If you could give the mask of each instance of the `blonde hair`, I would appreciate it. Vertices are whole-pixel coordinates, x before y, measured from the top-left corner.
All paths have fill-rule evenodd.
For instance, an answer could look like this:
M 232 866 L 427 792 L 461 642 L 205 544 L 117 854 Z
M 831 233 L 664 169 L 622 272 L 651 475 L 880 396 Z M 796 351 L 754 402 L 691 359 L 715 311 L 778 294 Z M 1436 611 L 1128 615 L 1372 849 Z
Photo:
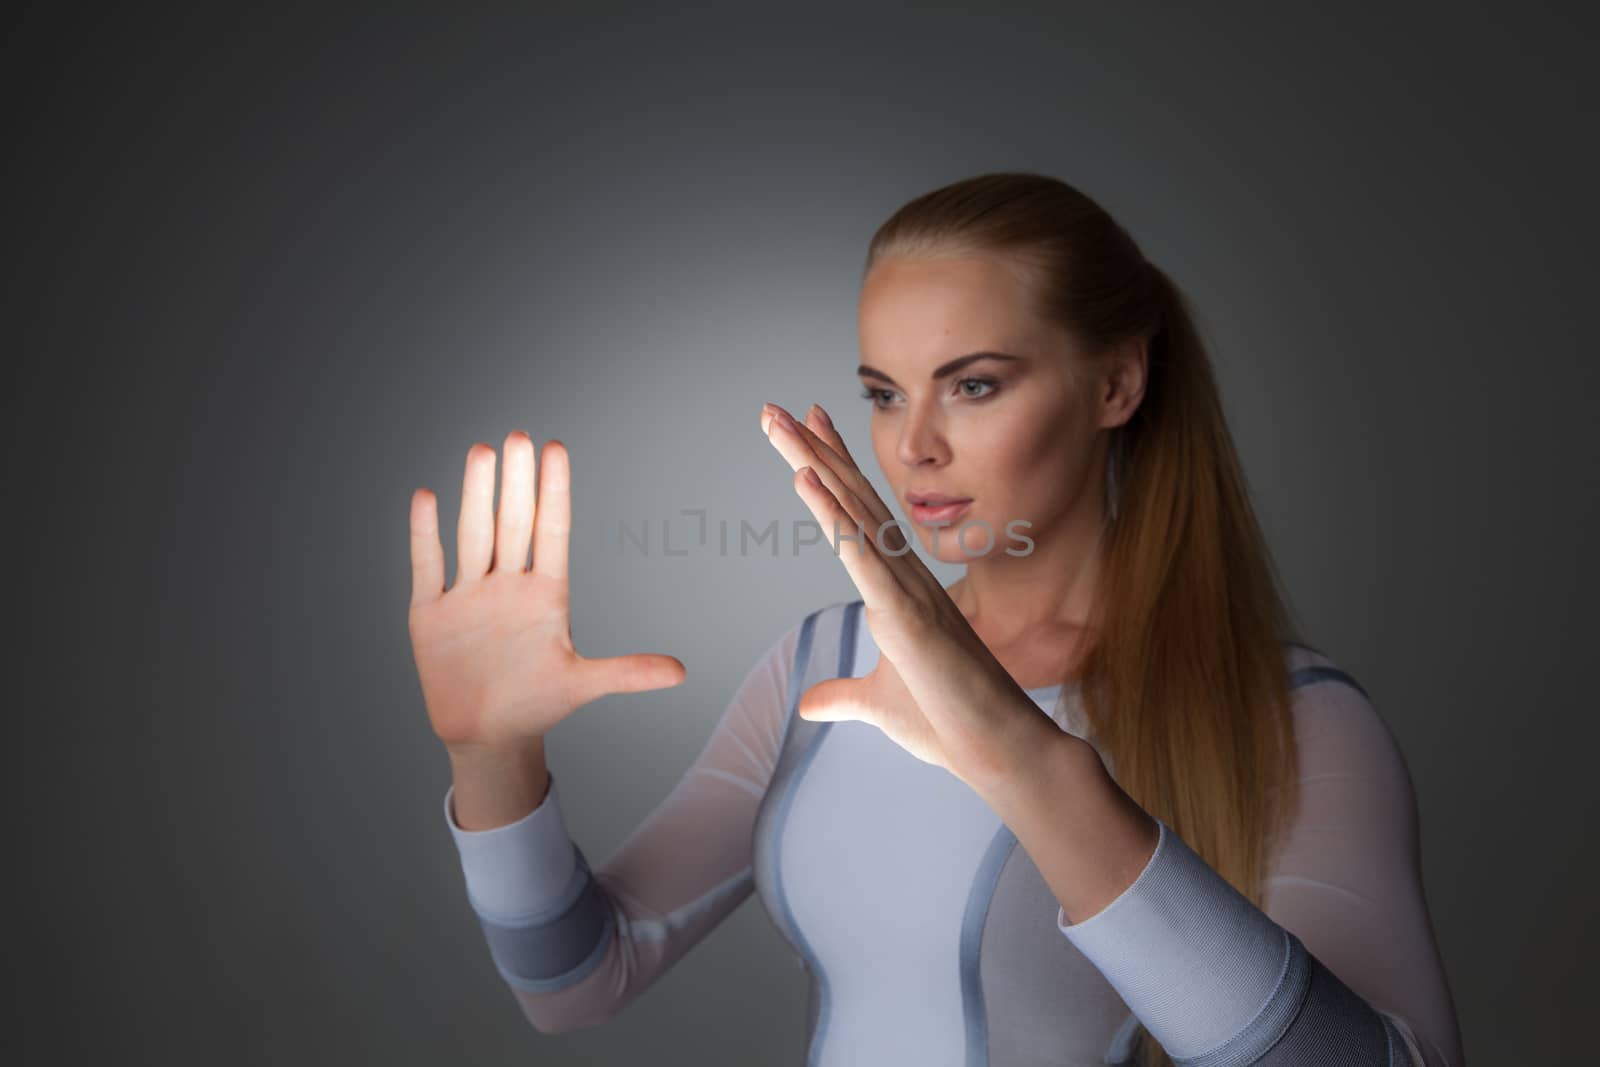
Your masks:
M 1228 429 L 1208 352 L 1196 328 L 1187 299 L 1162 270 L 1147 260 L 1129 234 L 1088 196 L 1059 180 L 1031 173 L 988 173 L 935 189 L 903 205 L 877 230 L 869 247 L 864 273 L 885 256 L 994 253 L 1027 278 L 1041 316 L 1066 328 L 1083 346 L 1091 366 L 1132 336 L 1149 338 L 1146 393 L 1132 418 L 1108 433 L 1108 479 L 1115 488 L 1115 520 L 1107 527 L 1100 595 L 1090 617 L 1091 642 L 1077 669 L 1094 742 L 1111 757 L 1119 785 L 1148 812 L 1161 819 L 1230 883 L 1259 907 L 1270 851 L 1292 814 L 1294 747 L 1285 642 L 1300 643 L 1292 611 L 1249 499 L 1248 485 Z M 1139 1060 L 1148 1067 L 1172 1067 L 1165 1050 L 1141 1027 Z

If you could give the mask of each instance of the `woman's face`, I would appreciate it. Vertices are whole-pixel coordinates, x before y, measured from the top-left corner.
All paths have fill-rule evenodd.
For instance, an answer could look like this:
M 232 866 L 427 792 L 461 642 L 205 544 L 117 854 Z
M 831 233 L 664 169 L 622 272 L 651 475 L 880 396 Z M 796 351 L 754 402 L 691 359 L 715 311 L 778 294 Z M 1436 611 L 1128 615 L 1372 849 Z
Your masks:
M 863 282 L 859 306 L 860 377 L 872 407 L 872 443 L 880 467 L 929 555 L 949 564 L 1030 552 L 1027 540 L 1046 540 L 1075 507 L 1102 508 L 1099 482 L 1104 457 L 1095 448 L 1101 418 L 1091 384 L 1073 373 L 1081 352 L 1064 330 L 1039 318 L 1030 306 L 1027 285 L 1005 262 L 991 256 L 964 255 L 939 258 L 889 257 L 875 264 Z M 939 512 L 917 506 L 917 496 L 935 494 L 968 502 Z

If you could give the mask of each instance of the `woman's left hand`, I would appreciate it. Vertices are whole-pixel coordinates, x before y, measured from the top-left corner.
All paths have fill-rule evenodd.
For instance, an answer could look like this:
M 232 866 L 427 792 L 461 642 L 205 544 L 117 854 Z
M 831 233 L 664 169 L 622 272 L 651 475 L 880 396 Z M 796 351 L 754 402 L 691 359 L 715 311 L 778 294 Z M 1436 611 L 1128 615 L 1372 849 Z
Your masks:
M 990 652 L 941 584 L 913 550 L 893 516 L 857 466 L 825 412 L 815 404 L 803 425 L 777 405 L 767 404 L 761 414 L 762 429 L 795 472 L 794 487 L 810 509 L 862 597 L 866 622 L 881 655 L 875 669 L 863 677 L 826 680 L 810 688 L 800 699 L 800 717 L 820 721 L 855 720 L 870 723 L 918 759 L 945 768 L 983 795 L 1000 787 L 1062 734 Z

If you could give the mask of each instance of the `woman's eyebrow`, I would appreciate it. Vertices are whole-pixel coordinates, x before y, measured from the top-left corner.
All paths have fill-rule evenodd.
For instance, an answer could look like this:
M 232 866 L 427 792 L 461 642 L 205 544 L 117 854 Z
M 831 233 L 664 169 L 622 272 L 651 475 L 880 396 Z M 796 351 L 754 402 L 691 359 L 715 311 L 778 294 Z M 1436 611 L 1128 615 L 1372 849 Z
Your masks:
M 1021 361 L 1023 357 L 1005 353 L 990 351 L 979 351 L 955 358 L 941 365 L 932 372 L 931 379 L 936 380 L 948 376 L 976 360 L 987 359 Z M 863 364 L 857 367 L 857 376 L 879 379 L 890 385 L 898 385 L 889 375 L 868 365 Z

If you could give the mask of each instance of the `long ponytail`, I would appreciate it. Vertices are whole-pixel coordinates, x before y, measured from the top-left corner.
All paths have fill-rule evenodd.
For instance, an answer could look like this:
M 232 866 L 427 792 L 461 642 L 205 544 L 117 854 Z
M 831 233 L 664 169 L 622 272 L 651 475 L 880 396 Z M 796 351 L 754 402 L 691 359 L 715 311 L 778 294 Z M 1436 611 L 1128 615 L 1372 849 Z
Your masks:
M 1110 757 L 1120 787 L 1173 830 L 1242 894 L 1259 906 L 1272 846 L 1292 816 L 1294 745 L 1284 642 L 1297 639 L 1297 626 L 1251 503 L 1246 479 L 1226 422 L 1211 362 L 1186 296 L 1095 201 L 1058 179 L 1027 173 L 994 173 L 939 188 L 904 205 L 874 234 L 865 269 L 886 255 L 935 251 L 1005 254 L 1035 278 L 1039 312 L 1073 332 L 1098 359 L 1130 336 L 1148 337 L 1149 368 L 1141 407 L 1107 441 L 1108 519 L 1101 591 L 1090 620 L 1091 643 L 1077 667 L 1093 743 Z M 1148 1067 L 1172 1067 L 1165 1050 L 1141 1027 L 1140 1059 Z

